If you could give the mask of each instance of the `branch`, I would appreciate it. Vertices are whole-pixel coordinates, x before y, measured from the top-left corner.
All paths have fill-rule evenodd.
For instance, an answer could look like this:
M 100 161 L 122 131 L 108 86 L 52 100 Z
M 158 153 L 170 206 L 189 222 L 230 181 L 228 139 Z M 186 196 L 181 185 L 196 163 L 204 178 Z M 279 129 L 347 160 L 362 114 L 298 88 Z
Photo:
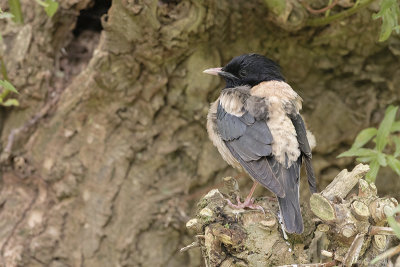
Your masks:
M 313 26 L 311 27 L 322 26 L 328 24 L 336 20 L 339 20 L 347 17 L 354 14 L 358 11 L 366 7 L 375 0 L 365 0 L 367 1 L 363 3 L 358 5 L 355 5 L 351 8 L 334 15 L 327 17 L 312 19 L 307 20 L 305 24 L 307 25 L 305 26 Z
M 321 9 L 314 9 L 310 7 L 307 3 L 302 0 L 300 0 L 301 4 L 311 13 L 314 14 L 318 14 L 323 13 L 331 9 L 338 4 L 338 0 L 333 0 L 335 1 L 326 7 Z

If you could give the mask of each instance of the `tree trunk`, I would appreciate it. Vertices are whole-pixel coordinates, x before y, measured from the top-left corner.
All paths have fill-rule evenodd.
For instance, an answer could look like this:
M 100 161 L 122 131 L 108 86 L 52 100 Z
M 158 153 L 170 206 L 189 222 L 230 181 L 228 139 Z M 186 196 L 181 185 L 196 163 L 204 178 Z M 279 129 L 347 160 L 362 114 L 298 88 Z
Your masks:
M 400 100 L 399 38 L 394 36 L 385 44 L 377 44 L 380 22 L 371 20 L 371 15 L 377 8 L 376 2 L 344 20 L 320 27 L 305 27 L 312 17 L 297 1 L 287 0 L 284 10 L 268 9 L 269 1 L 190 1 L 114 0 L 106 15 L 101 17 L 102 31 L 89 19 L 107 11 L 108 6 L 101 1 L 59 0 L 60 9 L 51 20 L 35 1 L 21 0 L 24 25 L 0 21 L 3 43 L 0 47 L 10 79 L 21 94 L 17 96 L 20 107 L 0 109 L 1 157 L 0 214 L 0 257 L 4 266 L 198 266 L 203 263 L 199 251 L 192 250 L 188 253 L 178 253 L 179 249 L 192 241 L 185 227 L 194 204 L 207 189 L 219 181 L 215 178 L 236 174 L 223 160 L 207 138 L 205 124 L 209 103 L 215 100 L 223 84 L 217 78 L 201 74 L 203 69 L 223 65 L 234 56 L 249 52 L 261 53 L 279 62 L 288 81 L 303 98 L 305 119 L 318 140 L 314 160 L 320 188 L 324 188 L 343 166 L 352 165 L 352 159 L 335 159 L 336 155 L 348 146 L 360 129 L 380 121 L 385 106 Z M 7 1 L 1 0 L 0 5 L 3 10 L 8 10 Z

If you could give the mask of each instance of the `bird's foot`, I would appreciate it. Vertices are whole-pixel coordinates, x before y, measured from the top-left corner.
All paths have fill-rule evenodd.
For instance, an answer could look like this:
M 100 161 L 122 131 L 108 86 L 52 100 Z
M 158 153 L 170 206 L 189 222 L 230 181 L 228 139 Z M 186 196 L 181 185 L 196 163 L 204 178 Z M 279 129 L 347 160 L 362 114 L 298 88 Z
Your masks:
M 246 198 L 244 202 L 241 202 L 239 196 L 237 196 L 236 201 L 237 199 L 237 204 L 233 204 L 229 199 L 226 199 L 230 207 L 236 209 L 243 209 L 247 208 L 255 210 L 261 210 L 265 215 L 265 212 L 263 208 L 259 205 L 254 204 L 254 198 Z

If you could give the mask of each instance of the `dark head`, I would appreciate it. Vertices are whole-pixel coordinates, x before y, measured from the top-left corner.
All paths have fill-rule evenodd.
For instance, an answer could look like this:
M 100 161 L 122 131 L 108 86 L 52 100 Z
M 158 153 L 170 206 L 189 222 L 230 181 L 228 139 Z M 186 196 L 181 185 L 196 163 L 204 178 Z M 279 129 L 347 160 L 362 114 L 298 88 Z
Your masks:
M 284 81 L 284 78 L 280 72 L 280 68 L 278 64 L 271 60 L 261 55 L 255 54 L 246 54 L 233 58 L 224 68 L 214 68 L 205 70 L 204 73 L 221 76 L 225 79 L 227 88 L 243 85 L 248 85 L 253 86 L 259 84 L 260 82 L 267 81 L 275 80 L 280 81 Z

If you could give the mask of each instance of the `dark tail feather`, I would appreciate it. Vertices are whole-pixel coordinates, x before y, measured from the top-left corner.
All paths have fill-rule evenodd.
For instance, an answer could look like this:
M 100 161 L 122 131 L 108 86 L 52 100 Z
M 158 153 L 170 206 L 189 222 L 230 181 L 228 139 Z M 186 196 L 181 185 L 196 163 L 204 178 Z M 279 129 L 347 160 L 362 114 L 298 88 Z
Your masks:
M 282 175 L 282 183 L 285 193 L 285 198 L 278 198 L 281 213 L 286 231 L 290 233 L 294 233 L 301 234 L 303 231 L 303 221 L 300 208 L 299 197 L 299 180 L 300 170 L 298 164 L 294 163 L 289 169 L 285 169 Z
M 286 231 L 290 233 L 294 233 L 301 234 L 303 231 L 303 222 L 298 198 L 298 193 L 297 196 L 293 196 L 286 194 L 288 195 L 284 198 L 278 198 L 281 214 L 282 215 L 285 228 Z M 293 198 L 297 197 L 296 199 Z
M 311 160 L 311 158 L 307 156 L 304 156 L 304 161 L 307 175 L 309 187 L 312 194 L 317 192 L 316 183 L 315 173 L 314 172 Z

